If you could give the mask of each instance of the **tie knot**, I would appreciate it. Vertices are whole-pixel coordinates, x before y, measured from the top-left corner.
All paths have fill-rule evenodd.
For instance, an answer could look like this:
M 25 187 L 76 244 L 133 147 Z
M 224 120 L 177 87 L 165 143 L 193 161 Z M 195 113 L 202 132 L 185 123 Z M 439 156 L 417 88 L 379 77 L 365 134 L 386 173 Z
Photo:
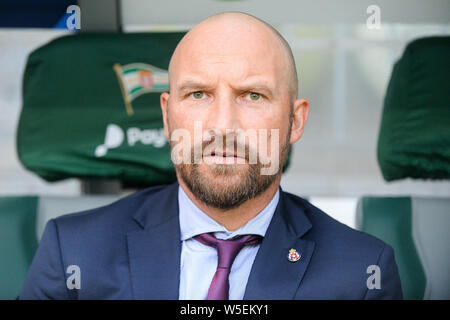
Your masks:
M 262 239 L 262 237 L 258 235 L 245 235 L 237 237 L 233 239 L 227 240 L 218 239 L 209 233 L 206 233 L 195 236 L 194 239 L 205 245 L 211 246 L 216 248 L 218 253 L 218 268 L 228 269 L 229 270 L 235 258 L 239 252 L 244 246 L 258 244 Z

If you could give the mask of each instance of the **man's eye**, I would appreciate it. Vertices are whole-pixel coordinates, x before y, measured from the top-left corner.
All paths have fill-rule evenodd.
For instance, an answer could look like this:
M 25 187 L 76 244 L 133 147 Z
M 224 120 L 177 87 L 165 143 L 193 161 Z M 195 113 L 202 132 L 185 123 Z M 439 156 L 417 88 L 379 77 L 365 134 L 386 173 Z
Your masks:
M 197 100 L 204 98 L 205 94 L 203 91 L 197 91 L 192 93 L 189 95 L 193 98 Z
M 261 99 L 262 97 L 262 95 L 254 92 L 251 92 L 247 94 L 247 98 L 251 101 L 257 101 Z

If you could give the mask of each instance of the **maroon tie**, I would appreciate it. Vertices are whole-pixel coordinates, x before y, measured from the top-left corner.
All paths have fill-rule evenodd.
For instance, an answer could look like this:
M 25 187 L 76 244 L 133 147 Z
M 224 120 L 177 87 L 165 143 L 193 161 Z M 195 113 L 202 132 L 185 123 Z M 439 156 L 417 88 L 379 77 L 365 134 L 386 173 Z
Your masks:
M 235 258 L 239 252 L 244 246 L 257 244 L 261 241 L 262 237 L 257 235 L 246 235 L 235 238 L 232 240 L 223 240 L 215 238 L 211 233 L 204 233 L 194 237 L 194 239 L 205 245 L 206 245 L 216 248 L 218 253 L 218 264 L 217 269 L 211 282 L 207 297 L 207 300 L 228 300 L 229 290 L 229 276 L 232 264 Z

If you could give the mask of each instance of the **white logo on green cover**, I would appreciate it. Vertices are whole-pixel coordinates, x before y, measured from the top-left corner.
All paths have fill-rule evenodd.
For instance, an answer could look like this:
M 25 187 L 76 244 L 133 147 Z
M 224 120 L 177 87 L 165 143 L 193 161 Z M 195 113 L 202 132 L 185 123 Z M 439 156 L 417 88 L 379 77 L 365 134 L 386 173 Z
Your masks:
M 131 147 L 135 146 L 139 142 L 145 145 L 151 145 L 156 148 L 162 148 L 168 142 L 164 135 L 164 128 L 148 129 L 142 129 L 135 127 L 131 127 L 126 130 L 127 145 Z M 95 152 L 95 157 L 102 157 L 106 155 L 109 149 L 117 148 L 121 146 L 123 142 L 125 137 L 124 130 L 116 124 L 108 124 L 106 131 L 104 143 L 96 147 Z

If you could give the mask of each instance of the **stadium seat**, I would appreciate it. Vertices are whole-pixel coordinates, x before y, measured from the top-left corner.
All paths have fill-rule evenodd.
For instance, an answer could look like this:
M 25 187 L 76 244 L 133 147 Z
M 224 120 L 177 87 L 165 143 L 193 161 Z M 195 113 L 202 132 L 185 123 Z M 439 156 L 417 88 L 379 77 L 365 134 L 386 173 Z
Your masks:
M 450 293 L 449 289 L 450 281 L 449 235 L 450 225 L 450 198 L 394 197 L 363 197 L 358 202 L 356 218 L 356 224 L 358 229 L 378 237 L 393 247 L 401 279 L 404 299 L 450 299 Z

